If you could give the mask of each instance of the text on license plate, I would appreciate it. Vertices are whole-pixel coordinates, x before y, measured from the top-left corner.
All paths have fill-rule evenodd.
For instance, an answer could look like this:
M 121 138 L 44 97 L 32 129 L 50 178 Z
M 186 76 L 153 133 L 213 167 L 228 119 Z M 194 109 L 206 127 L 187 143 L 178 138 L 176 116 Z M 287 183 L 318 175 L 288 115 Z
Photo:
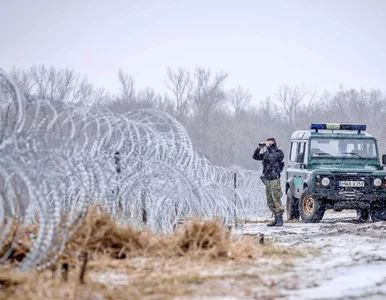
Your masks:
M 363 181 L 339 181 L 339 186 L 342 187 L 363 187 L 365 186 L 365 182 Z

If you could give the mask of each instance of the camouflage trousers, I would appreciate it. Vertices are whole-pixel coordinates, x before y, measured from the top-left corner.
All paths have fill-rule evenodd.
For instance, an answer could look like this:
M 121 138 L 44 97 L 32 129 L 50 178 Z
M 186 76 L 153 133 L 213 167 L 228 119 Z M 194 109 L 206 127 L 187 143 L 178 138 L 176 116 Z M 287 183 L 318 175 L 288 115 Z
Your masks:
M 266 183 L 266 190 L 267 204 L 272 213 L 276 215 L 277 214 L 282 214 L 284 213 L 284 209 L 281 200 L 283 194 L 280 182 L 280 178 L 275 180 L 267 180 Z

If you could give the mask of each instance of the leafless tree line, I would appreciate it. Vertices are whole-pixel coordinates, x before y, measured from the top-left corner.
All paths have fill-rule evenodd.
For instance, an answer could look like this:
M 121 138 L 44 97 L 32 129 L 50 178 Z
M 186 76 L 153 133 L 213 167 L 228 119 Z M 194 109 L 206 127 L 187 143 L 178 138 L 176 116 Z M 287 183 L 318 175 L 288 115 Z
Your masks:
M 14 69 L 11 73 L 19 83 L 27 97 L 37 97 L 55 101 L 78 103 L 106 108 L 116 113 L 126 113 L 134 109 L 151 108 L 165 111 L 173 116 L 185 126 L 198 149 L 215 165 L 226 166 L 235 164 L 252 169 L 256 168 L 256 164 L 251 158 L 254 149 L 259 141 L 271 137 L 275 137 L 284 151 L 288 154 L 289 138 L 294 130 L 307 129 L 310 122 L 359 122 L 368 124 L 368 131 L 376 136 L 380 142 L 380 151 L 386 154 L 386 128 L 385 124 L 386 108 L 386 95 L 379 90 L 349 90 L 341 89 L 334 94 L 326 92 L 319 94 L 302 86 L 281 85 L 272 97 L 252 100 L 252 96 L 248 89 L 239 86 L 229 90 L 224 87 L 229 74 L 200 67 L 191 70 L 182 68 L 166 70 L 165 83 L 168 92 L 162 95 L 150 88 L 137 90 L 134 78 L 120 69 L 117 77 L 120 84 L 120 91 L 116 95 L 102 89 L 95 88 L 86 78 L 69 69 L 59 70 L 52 67 L 34 66 L 27 70 Z

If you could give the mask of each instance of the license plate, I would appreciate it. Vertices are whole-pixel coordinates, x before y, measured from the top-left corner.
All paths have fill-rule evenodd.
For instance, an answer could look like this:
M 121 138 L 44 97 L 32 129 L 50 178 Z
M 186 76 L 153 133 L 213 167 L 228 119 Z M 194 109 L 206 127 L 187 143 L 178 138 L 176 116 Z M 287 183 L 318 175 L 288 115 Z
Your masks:
M 339 186 L 342 187 L 363 187 L 365 186 L 365 182 L 363 181 L 339 181 Z

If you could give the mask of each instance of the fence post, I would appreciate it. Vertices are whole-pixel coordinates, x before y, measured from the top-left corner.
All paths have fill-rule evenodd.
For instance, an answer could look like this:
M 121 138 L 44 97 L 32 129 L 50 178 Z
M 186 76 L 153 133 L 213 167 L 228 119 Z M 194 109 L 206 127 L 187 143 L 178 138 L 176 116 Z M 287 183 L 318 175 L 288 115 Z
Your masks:
M 61 265 L 61 269 L 62 281 L 67 282 L 68 280 L 68 272 L 69 268 L 68 263 L 64 263 Z
M 141 215 L 142 213 L 142 220 L 143 224 L 145 224 L 147 223 L 147 219 L 146 202 L 146 194 L 145 190 L 141 190 L 140 195 L 141 204 L 142 208 Z M 138 170 L 140 173 L 143 169 L 143 164 L 144 163 L 140 162 L 138 164 Z
M 141 195 L 142 209 L 142 221 L 145 225 L 147 222 L 147 218 L 146 205 L 146 201 L 145 192 L 143 191 L 141 191 Z
M 234 196 L 234 217 L 236 217 L 236 212 L 237 198 L 237 194 L 235 191 Z M 234 183 L 234 188 L 236 191 L 237 187 L 237 174 L 235 171 L 233 175 Z
M 122 210 L 123 208 L 119 194 L 119 184 L 120 186 L 119 179 L 121 170 L 121 166 L 120 159 L 121 161 L 120 152 L 118 151 L 116 151 L 114 155 L 115 163 L 115 167 L 117 175 L 116 178 L 116 185 L 117 183 L 116 191 L 116 195 L 118 202 L 119 209 Z
M 115 166 L 117 174 L 119 174 L 121 172 L 120 157 L 120 152 L 118 151 L 116 151 L 114 156 L 115 160 Z

